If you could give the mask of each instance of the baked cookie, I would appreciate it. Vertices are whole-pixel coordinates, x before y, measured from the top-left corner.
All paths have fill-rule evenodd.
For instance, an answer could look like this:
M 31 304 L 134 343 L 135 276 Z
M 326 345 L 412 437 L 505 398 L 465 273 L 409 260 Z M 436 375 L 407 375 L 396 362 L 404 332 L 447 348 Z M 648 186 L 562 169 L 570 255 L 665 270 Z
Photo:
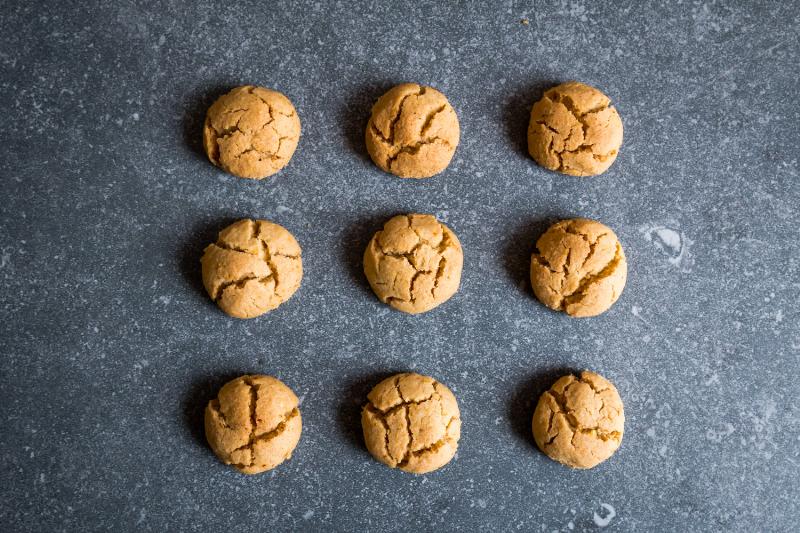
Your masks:
M 367 397 L 368 401 L 362 411 L 362 426 L 367 449 L 379 461 L 391 467 L 417 474 L 430 472 L 447 464 L 456 453 L 461 427 L 460 414 L 456 399 L 447 387 L 431 378 L 414 373 L 401 373 L 384 380 L 374 387 Z
M 603 377 L 590 371 L 582 371 L 579 377 L 568 375 L 557 380 L 549 390 L 543 393 L 538 402 L 532 420 L 532 431 L 537 446 L 552 459 L 574 468 L 586 469 L 594 467 L 615 453 L 622 441 L 624 429 L 624 411 L 621 399 L 615 387 Z
M 554 310 L 563 311 L 574 317 L 588 317 L 598 315 L 610 308 L 620 296 L 626 283 L 627 263 L 622 246 L 612 230 L 599 222 L 586 219 L 570 219 L 558 222 L 550 227 L 536 242 L 537 252 L 531 256 L 530 280 L 535 295 L 544 304 Z
M 591 176 L 601 174 L 609 168 L 616 158 L 623 139 L 623 127 L 620 117 L 607 96 L 594 87 L 572 81 L 549 89 L 540 100 L 532 106 L 528 131 L 528 143 L 529 153 L 537 163 L 548 169 L 575 176 Z
M 285 460 L 289 459 L 301 436 L 302 425 L 297 397 L 290 388 L 276 378 L 263 375 L 245 375 L 230 381 L 221 388 L 217 397 L 208 403 L 205 413 L 205 430 L 207 439 L 213 451 L 221 461 L 246 474 L 256 474 L 274 468 Z
M 373 290 L 380 300 L 401 311 L 413 314 L 429 311 L 447 300 L 458 290 L 463 262 L 463 253 L 456 235 L 432 215 L 411 214 L 395 216 L 385 223 L 383 229 L 375 234 L 367 246 L 363 260 L 365 274 Z
M 292 235 L 283 227 L 268 221 L 243 219 L 232 224 L 220 232 L 216 243 L 207 246 L 201 259 L 203 283 L 209 295 L 225 313 L 237 318 L 253 318 L 276 308 L 291 297 L 300 286 L 303 273 L 300 246 Z
M 229 173 L 242 178 L 262 179 L 277 172 L 287 165 L 297 146 L 301 131 L 301 124 L 295 109 L 290 100 L 279 92 L 256 86 L 243 86 L 234 89 L 216 100 L 208 110 L 204 125 L 203 142 L 206 153 L 212 163 Z
M 369 153 L 376 165 L 385 171 L 404 178 L 427 178 L 439 173 L 448 166 L 459 142 L 460 132 L 457 115 L 445 96 L 434 88 L 409 83 L 396 86 L 380 97 L 373 107 L 371 116 L 366 129 L 366 145 Z

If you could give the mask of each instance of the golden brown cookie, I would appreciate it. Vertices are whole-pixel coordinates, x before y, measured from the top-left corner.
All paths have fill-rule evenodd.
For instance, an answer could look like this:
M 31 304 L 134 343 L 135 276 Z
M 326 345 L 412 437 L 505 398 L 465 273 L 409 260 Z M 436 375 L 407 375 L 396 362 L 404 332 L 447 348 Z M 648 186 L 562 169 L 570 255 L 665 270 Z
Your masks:
M 224 312 L 236 318 L 253 318 L 274 309 L 291 297 L 300 286 L 303 273 L 300 246 L 292 235 L 282 226 L 268 221 L 243 219 L 232 224 L 220 232 L 216 243 L 207 246 L 201 259 L 203 282 L 208 293 Z
M 602 376 L 589 371 L 582 371 L 579 378 L 568 374 L 554 383 L 550 390 L 543 393 L 539 400 L 532 419 L 532 431 L 537 446 L 552 459 L 574 468 L 584 469 L 593 467 L 609 458 L 620 447 L 624 430 L 624 411 L 622 402 L 616 388 Z
M 540 100 L 532 106 L 528 131 L 528 146 L 530 154 L 536 162 L 548 169 L 575 176 L 591 176 L 603 173 L 609 168 L 616 158 L 623 139 L 623 127 L 620 117 L 607 96 L 594 87 L 572 81 L 549 89 Z
M 244 375 L 227 383 L 219 390 L 218 397 L 208 403 L 205 413 L 205 430 L 207 439 L 212 449 L 221 461 L 246 474 L 255 474 L 274 468 L 285 460 L 289 459 L 301 436 L 302 426 L 297 397 L 290 388 L 276 378 L 263 375 Z
M 407 83 L 396 86 L 380 97 L 373 107 L 372 114 L 366 129 L 366 143 L 369 154 L 377 166 L 385 171 L 404 178 L 427 178 L 439 173 L 448 166 L 459 142 L 460 132 L 457 115 L 445 96 L 434 88 Z
M 447 387 L 431 378 L 414 373 L 401 373 L 384 380 L 374 387 L 368 395 L 368 402 L 362 410 L 362 426 L 367 449 L 377 460 L 391 467 L 417 474 L 427 473 L 442 467 L 452 459 L 457 450 L 461 424 L 459 409 L 455 397 Z
M 611 229 L 596 221 L 585 219 L 571 219 L 558 222 L 550 227 L 536 242 L 537 252 L 533 254 L 531 260 L 530 279 L 534 293 L 541 302 L 552 309 L 565 312 L 574 317 L 588 317 L 600 314 L 610 308 L 620 296 L 626 283 L 627 263 L 622 246 Z
M 297 146 L 301 131 L 301 124 L 295 109 L 290 100 L 277 91 L 255 86 L 243 86 L 234 89 L 216 100 L 208 110 L 204 125 L 203 142 L 206 153 L 213 164 L 236 176 L 244 178 L 262 179 L 277 172 L 287 165 Z
M 429 311 L 447 300 L 458 290 L 463 262 L 463 253 L 456 235 L 432 215 L 411 214 L 395 216 L 385 223 L 383 230 L 376 233 L 369 243 L 364 255 L 364 270 L 371 287 L 380 300 L 398 310 L 413 314 Z

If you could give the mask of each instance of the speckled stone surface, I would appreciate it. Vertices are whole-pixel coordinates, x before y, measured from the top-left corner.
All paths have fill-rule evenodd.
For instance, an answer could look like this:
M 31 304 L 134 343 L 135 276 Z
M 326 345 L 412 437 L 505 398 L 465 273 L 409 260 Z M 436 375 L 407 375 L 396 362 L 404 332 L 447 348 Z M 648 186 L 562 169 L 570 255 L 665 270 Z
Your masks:
M 438 2 L 312 3 L 102 2 L 11 2 L 0 17 L 0 94 L 6 125 L 0 132 L 2 188 L 0 207 L 0 417 L 0 522 L 4 531 L 441 530 L 549 531 L 574 529 L 786 531 L 796 529 L 800 488 L 800 314 L 798 38 L 798 2 L 681 3 L 666 7 L 657 2 L 451 4 Z M 370 458 L 360 437 L 359 410 L 369 389 L 383 377 L 405 369 L 432 375 L 452 388 L 460 403 L 464 429 L 457 458 L 439 472 L 419 477 L 388 469 Z M 304 248 L 304 284 L 288 303 L 260 319 L 241 321 L 223 315 L 202 291 L 198 258 L 219 229 L 241 216 L 272 219 L 290 229 Z M 392 311 L 372 295 L 361 271 L 360 257 L 369 238 L 390 215 L 410 211 L 434 213 L 456 232 L 466 252 L 461 291 L 434 312 L 415 317 Z M 601 318 L 578 320 L 547 310 L 532 297 L 526 271 L 534 240 L 553 220 L 574 215 L 599 219 L 618 233 L 629 261 L 629 282 L 619 302 Z M 295 390 L 302 402 L 304 434 L 291 461 L 262 476 L 246 477 L 216 461 L 202 435 L 202 408 L 224 381 L 245 372 L 273 373 Z M 292 98 L 303 122 L 303 137 L 289 167 L 263 183 L 236 179 L 214 168 L 201 154 L 200 132 L 205 109 L 221 93 L 244 82 L 276 88 Z M 572 78 L 594 85 L 610 95 L 625 124 L 624 147 L 609 173 L 581 180 L 543 170 L 525 152 L 528 109 L 547 87 Z M 362 136 L 373 100 L 402 80 L 431 84 L 445 93 L 461 118 L 462 141 L 448 170 L 433 179 L 407 182 L 379 171 L 367 157 Z M 560 374 L 587 367 L 614 381 L 626 405 L 625 441 L 612 459 L 591 471 L 571 471 L 538 453 L 529 431 L 534 401 Z

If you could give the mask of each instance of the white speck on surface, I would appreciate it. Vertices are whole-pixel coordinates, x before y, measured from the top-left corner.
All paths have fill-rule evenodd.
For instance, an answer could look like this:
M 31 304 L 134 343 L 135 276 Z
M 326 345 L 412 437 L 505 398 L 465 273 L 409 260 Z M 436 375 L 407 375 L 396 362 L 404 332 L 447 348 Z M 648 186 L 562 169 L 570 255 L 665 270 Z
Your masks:
M 600 506 L 608 512 L 603 517 L 595 511 L 593 515 L 593 519 L 595 524 L 599 527 L 604 527 L 608 526 L 616 515 L 614 507 L 609 504 L 605 503 L 601 503 Z
M 654 224 L 641 226 L 639 231 L 643 234 L 647 241 L 651 243 L 666 256 L 669 263 L 679 268 L 682 272 L 687 273 L 691 272 L 694 261 L 690 248 L 693 243 L 685 234 L 678 229 L 674 229 L 667 226 Z
M 710 428 L 706 431 L 706 439 L 713 442 L 719 443 L 726 439 L 729 436 L 734 433 L 735 429 L 733 425 L 729 423 L 726 423 L 724 428 L 717 430 Z
M 641 315 L 642 309 L 640 306 L 634 305 L 631 308 L 631 313 L 644 324 L 648 325 L 648 323 Z
M 304 520 L 308 520 L 314 516 L 314 511 L 312 510 L 307 510 L 302 516 Z

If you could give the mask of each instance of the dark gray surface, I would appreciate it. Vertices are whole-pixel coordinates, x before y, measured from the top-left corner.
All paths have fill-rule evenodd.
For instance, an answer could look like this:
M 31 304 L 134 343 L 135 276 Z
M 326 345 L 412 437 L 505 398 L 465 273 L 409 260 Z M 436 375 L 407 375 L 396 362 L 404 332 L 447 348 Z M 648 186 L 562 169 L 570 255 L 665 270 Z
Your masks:
M 59 2 L 9 2 L 0 18 L 0 92 L 4 113 L 0 223 L 0 381 L 3 427 L 0 443 L 0 526 L 4 531 L 169 530 L 547 530 L 590 529 L 614 507 L 614 530 L 791 530 L 797 527 L 800 462 L 798 174 L 798 2 L 660 5 L 656 3 L 444 5 L 439 2 L 274 6 L 267 3 L 115 2 L 92 8 Z M 463 432 L 457 459 L 437 473 L 416 478 L 373 462 L 360 440 L 359 407 L 372 384 L 399 369 L 431 374 L 453 388 L 462 408 Z M 291 230 L 304 248 L 304 285 L 284 307 L 260 319 L 239 322 L 222 314 L 202 292 L 198 263 L 203 247 L 229 222 L 242 217 L 270 218 Z M 369 237 L 389 215 L 409 211 L 435 213 L 458 233 L 466 260 L 460 292 L 438 310 L 416 318 L 391 311 L 372 295 L 361 274 L 360 255 Z M 531 244 L 550 222 L 569 215 L 597 218 L 617 231 L 630 262 L 628 287 L 611 311 L 596 319 L 573 320 L 537 304 L 526 279 Z M 202 436 L 202 408 L 224 381 L 245 371 L 276 374 L 302 397 L 304 435 L 291 461 L 262 476 L 246 477 L 216 461 Z M 244 82 L 274 87 L 291 97 L 303 122 L 303 137 L 289 168 L 262 183 L 236 179 L 213 168 L 199 150 L 199 128 L 207 105 L 222 92 Z M 615 165 L 602 177 L 582 180 L 545 171 L 525 155 L 525 131 L 530 104 L 550 85 L 572 78 L 596 85 L 613 97 L 625 125 L 625 142 Z M 627 421 L 623 446 L 611 460 L 589 472 L 570 471 L 538 453 L 528 432 L 533 399 L 563 371 L 591 367 L 615 382 L 625 402 Z M 461 120 L 462 140 L 449 169 L 433 179 L 407 182 L 380 172 L 366 156 L 361 135 L 372 103 L 385 89 L 402 80 L 431 84 L 447 94 Z

